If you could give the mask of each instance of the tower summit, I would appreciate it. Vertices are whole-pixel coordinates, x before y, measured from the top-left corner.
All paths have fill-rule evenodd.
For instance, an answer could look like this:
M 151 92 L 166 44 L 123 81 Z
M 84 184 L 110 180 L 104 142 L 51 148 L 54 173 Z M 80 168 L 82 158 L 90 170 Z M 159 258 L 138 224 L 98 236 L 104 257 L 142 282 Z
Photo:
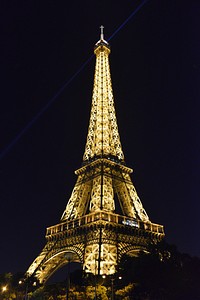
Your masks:
M 94 52 L 96 56 L 96 62 L 94 80 L 93 93 L 92 100 L 92 104 L 88 134 L 85 150 L 83 158 L 83 162 L 86 163 L 94 159 L 106 157 L 108 159 L 112 157 L 119 162 L 123 163 L 124 159 L 117 124 L 114 103 L 111 79 L 109 64 L 109 60 L 110 48 L 109 44 L 104 40 L 103 27 L 101 25 L 101 33 L 100 40 L 96 43 L 95 47 Z
M 70 261 L 79 262 L 83 265 L 83 270 L 87 273 L 111 275 L 115 273 L 123 255 L 125 254 L 136 255 L 140 251 L 148 251 L 149 245 L 157 242 L 164 237 L 163 226 L 151 222 L 138 196 L 130 176 L 133 169 L 126 167 L 117 124 L 109 63 L 110 45 L 104 38 L 103 26 L 101 26 L 100 40 L 95 45 L 94 50 L 96 60 L 90 119 L 82 166 L 80 169 L 76 170 L 77 180 L 70 198 L 64 211 L 59 224 L 47 228 L 46 237 L 47 241 L 45 247 L 28 269 L 27 276 L 35 275 L 41 284 L 46 281 L 54 272 Z

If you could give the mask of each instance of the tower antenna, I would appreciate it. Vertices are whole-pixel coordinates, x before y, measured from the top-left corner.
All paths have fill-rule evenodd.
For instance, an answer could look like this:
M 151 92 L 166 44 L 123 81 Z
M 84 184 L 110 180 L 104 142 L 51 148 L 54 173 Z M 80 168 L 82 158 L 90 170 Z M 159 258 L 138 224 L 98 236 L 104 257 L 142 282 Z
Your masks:
M 104 40 L 104 34 L 103 29 L 104 31 L 104 26 L 102 24 L 100 27 L 101 31 L 100 38 L 102 40 Z

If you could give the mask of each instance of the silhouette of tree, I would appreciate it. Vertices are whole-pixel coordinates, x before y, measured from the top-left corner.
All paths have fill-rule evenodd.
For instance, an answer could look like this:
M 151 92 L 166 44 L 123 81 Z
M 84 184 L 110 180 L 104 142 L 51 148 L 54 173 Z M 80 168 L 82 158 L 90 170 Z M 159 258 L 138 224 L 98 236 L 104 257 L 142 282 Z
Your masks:
M 159 300 L 163 299 L 168 300 L 186 300 L 190 299 L 195 300 L 200 299 L 200 288 L 198 284 L 198 279 L 200 275 L 200 260 L 197 258 L 193 258 L 188 255 L 180 253 L 174 245 L 170 245 L 163 241 L 156 245 L 150 245 L 149 250 L 149 254 L 141 253 L 138 258 L 135 258 L 127 256 L 124 257 L 121 267 L 123 272 L 124 284 L 131 282 L 136 285 L 129 295 L 133 299 L 146 299 Z

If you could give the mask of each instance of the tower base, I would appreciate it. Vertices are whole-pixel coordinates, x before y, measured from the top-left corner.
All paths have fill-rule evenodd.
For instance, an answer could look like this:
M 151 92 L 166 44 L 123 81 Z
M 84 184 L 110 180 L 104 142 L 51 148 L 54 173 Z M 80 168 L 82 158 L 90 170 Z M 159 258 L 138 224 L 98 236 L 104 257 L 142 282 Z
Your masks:
M 29 268 L 27 272 L 27 276 L 35 276 L 41 284 L 46 282 L 56 271 L 65 265 L 70 262 L 80 262 L 83 266 L 83 270 L 87 273 L 92 273 L 95 275 L 110 275 L 115 273 L 120 262 L 124 254 L 132 254 L 136 255 L 141 251 L 147 251 L 150 244 L 159 242 L 164 236 L 163 226 L 149 222 L 144 222 L 123 216 L 103 211 L 99 211 L 84 216 L 73 221 L 67 221 L 48 228 L 46 234 L 47 243 L 42 251 Z

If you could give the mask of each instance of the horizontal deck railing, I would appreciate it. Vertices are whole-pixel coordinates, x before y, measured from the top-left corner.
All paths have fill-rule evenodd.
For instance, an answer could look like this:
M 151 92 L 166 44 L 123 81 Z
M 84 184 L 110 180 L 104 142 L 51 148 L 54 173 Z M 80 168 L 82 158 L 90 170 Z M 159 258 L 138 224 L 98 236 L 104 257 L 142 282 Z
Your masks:
M 55 234 L 66 231 L 67 230 L 75 228 L 95 222 L 102 220 L 105 221 L 109 222 L 111 224 L 119 224 L 144 230 L 153 232 L 154 233 L 164 234 L 164 229 L 162 225 L 157 224 L 149 222 L 145 222 L 128 217 L 120 215 L 102 211 L 98 211 L 98 212 L 91 213 L 82 217 L 75 219 L 71 221 L 66 221 L 53 226 L 47 228 L 46 236 L 54 235 Z

